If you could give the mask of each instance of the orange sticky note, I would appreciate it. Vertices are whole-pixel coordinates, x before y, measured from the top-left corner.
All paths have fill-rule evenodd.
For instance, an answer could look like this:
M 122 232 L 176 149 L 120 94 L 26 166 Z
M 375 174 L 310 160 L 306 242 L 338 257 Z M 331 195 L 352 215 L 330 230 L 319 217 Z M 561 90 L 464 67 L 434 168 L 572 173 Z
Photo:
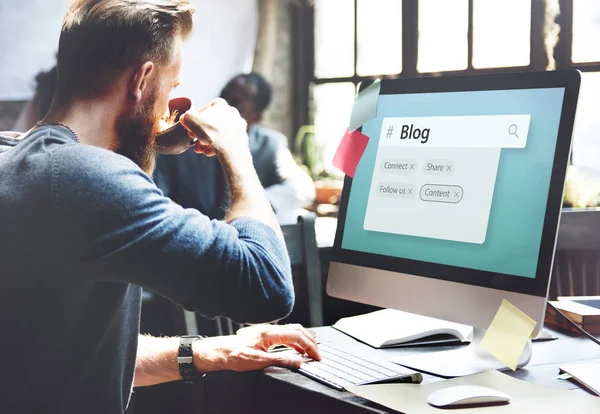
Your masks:
M 537 322 L 506 300 L 504 298 L 497 313 L 482 340 L 480 345 L 497 359 L 513 370 L 516 370 L 520 358 L 524 348 L 532 333 Z
M 369 137 L 356 130 L 351 133 L 348 129 L 341 141 L 333 159 L 333 165 L 350 177 L 353 178 L 358 164 L 369 142 Z

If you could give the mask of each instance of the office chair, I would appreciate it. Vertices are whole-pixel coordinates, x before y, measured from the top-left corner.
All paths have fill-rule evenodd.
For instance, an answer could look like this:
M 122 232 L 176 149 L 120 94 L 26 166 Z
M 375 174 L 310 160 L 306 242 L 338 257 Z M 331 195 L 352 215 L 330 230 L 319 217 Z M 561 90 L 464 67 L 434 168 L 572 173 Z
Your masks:
M 308 213 L 298 217 L 297 223 L 292 225 L 283 225 L 282 229 L 292 268 L 297 296 L 297 307 L 306 309 L 307 317 L 303 324 L 313 327 L 323 326 L 323 281 L 318 247 L 316 242 L 315 225 L 316 217 L 314 213 Z

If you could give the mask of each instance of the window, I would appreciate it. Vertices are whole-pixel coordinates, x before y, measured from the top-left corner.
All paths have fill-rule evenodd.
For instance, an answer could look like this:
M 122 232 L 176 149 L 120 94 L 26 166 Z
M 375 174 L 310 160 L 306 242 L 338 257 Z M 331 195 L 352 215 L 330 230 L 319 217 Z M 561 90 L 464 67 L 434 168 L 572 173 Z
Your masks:
M 332 160 L 340 140 L 347 129 L 353 104 L 353 100 L 355 93 L 355 85 L 351 82 L 345 82 L 341 83 L 328 83 L 313 86 L 312 91 L 314 106 L 314 115 L 315 135 L 318 143 L 323 147 L 323 160 L 326 166 L 331 165 Z
M 579 167 L 593 169 L 600 169 L 600 118 L 599 114 L 600 102 L 600 72 L 586 72 L 582 74 L 582 80 L 577 112 L 574 132 L 573 155 L 573 164 Z
M 354 75 L 354 0 L 322 0 L 315 3 L 315 76 L 321 78 L 345 77 Z
M 473 67 L 478 68 L 511 67 L 528 66 L 530 62 L 531 4 L 531 0 L 474 0 L 473 5 Z
M 356 73 L 361 76 L 399 74 L 402 70 L 402 48 L 401 44 L 402 32 L 402 0 L 358 0 L 357 5 L 357 62 Z
M 335 151 L 348 126 L 356 87 L 361 80 L 370 76 L 393 75 L 402 72 L 402 0 L 316 0 L 314 33 L 315 41 L 315 78 L 319 79 L 311 87 L 313 119 L 317 144 L 323 148 L 323 158 L 326 166 L 330 166 Z M 332 170 L 334 174 L 338 171 Z
M 577 63 L 600 61 L 600 49 L 597 42 L 600 38 L 600 3 L 596 0 L 573 0 L 573 29 L 572 52 L 572 62 Z
M 548 56 L 556 58 L 556 69 L 576 68 L 584 72 L 574 140 L 573 160 L 575 164 L 600 169 L 600 52 L 597 42 L 600 37 L 600 1 L 592 0 L 314 0 L 315 63 L 314 76 L 310 82 L 311 98 L 309 119 L 314 120 L 316 141 L 324 147 L 324 162 L 328 166 L 349 121 L 353 94 L 360 81 L 381 77 L 401 77 L 444 76 L 448 74 L 471 74 L 483 72 L 544 70 L 548 63 Z M 549 15 L 558 5 L 561 11 L 556 21 L 561 27 L 556 49 L 547 52 L 543 30 Z
M 596 176 L 600 176 L 600 52 L 597 41 L 600 37 L 600 2 L 593 0 L 575 0 L 561 3 L 561 12 L 572 16 L 572 35 L 570 59 L 563 64 L 564 68 L 573 67 L 582 70 L 582 80 L 577 111 L 577 117 L 573 137 L 573 146 L 572 161 L 575 166 L 595 171 L 589 171 Z
M 418 59 L 417 70 L 421 73 L 468 69 L 468 0 L 419 0 L 418 19 Z

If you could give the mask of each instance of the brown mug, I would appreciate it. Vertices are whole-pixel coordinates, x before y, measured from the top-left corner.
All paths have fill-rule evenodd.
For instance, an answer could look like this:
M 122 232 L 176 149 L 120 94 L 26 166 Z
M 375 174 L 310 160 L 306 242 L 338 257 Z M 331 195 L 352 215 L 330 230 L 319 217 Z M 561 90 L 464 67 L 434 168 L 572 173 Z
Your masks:
M 197 142 L 197 138 L 192 138 L 188 135 L 188 131 L 180 124 L 179 119 L 182 114 L 191 109 L 192 105 L 191 99 L 184 97 L 173 98 L 169 102 L 169 113 L 171 117 L 175 110 L 177 113 L 173 125 L 157 134 L 155 144 L 155 151 L 162 154 L 173 155 L 181 154 L 193 146 Z

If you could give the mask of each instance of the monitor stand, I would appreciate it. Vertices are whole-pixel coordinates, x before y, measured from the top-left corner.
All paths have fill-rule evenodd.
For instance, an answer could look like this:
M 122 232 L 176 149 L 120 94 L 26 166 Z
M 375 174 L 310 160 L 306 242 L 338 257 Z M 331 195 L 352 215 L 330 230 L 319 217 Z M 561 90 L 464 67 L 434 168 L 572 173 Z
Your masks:
M 473 333 L 473 339 L 470 345 L 443 351 L 421 352 L 419 354 L 405 355 L 399 355 L 391 359 L 392 362 L 405 366 L 412 369 L 448 378 L 464 376 L 484 372 L 488 370 L 494 370 L 505 371 L 510 369 L 503 364 L 481 347 L 480 344 L 486 330 L 474 328 Z M 526 344 L 516 369 L 521 368 L 528 364 L 531 358 L 532 352 L 532 342 L 530 338 Z

